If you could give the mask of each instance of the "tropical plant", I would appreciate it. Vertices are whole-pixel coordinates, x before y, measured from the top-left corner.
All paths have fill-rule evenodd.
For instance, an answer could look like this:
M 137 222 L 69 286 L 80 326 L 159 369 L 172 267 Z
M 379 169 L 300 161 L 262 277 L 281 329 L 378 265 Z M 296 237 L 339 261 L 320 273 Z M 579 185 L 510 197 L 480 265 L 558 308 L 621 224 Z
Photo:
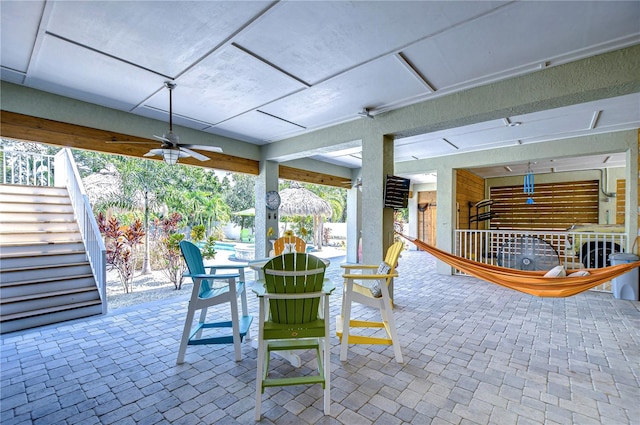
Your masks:
M 205 226 L 203 225 L 197 225 L 192 227 L 190 234 L 191 240 L 196 244 L 201 241 L 205 238 Z
M 136 247 L 141 244 L 145 233 L 142 227 L 140 220 L 136 220 L 132 225 L 121 225 L 115 217 L 108 219 L 100 212 L 97 217 L 97 223 L 100 231 L 104 238 L 107 264 L 112 265 L 118 272 L 125 293 L 129 293 L 133 291 L 133 279 L 135 270 L 136 256 Z
M 202 251 L 202 255 L 204 259 L 214 259 L 217 253 L 214 248 L 215 244 L 216 244 L 215 237 L 213 236 L 209 236 L 205 242 L 201 250 Z
M 184 240 L 184 234 L 178 232 L 179 226 L 182 220 L 182 216 L 177 213 L 173 213 L 168 217 L 160 221 L 158 229 L 160 233 L 159 243 L 164 265 L 163 271 L 168 279 L 173 283 L 176 290 L 181 289 L 183 281 L 182 275 L 186 268 L 179 246 L 180 241 Z
M 226 204 L 232 212 L 245 210 L 255 206 L 255 187 L 256 177 L 251 175 L 239 174 L 229 174 L 223 178 L 221 183 L 223 188 L 223 197 Z M 243 225 L 244 228 L 254 228 L 255 217 L 251 216 L 236 216 L 232 215 L 229 220 L 237 225 Z

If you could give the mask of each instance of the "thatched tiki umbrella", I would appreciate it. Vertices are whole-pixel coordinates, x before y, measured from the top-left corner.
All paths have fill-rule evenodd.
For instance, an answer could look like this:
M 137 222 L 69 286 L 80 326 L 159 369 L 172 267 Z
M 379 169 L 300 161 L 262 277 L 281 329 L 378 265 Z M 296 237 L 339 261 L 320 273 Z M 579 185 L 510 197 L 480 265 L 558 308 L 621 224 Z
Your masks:
M 281 200 L 279 211 L 281 215 L 290 216 L 313 216 L 313 222 L 314 244 L 318 250 L 322 249 L 323 216 L 332 216 L 332 210 L 331 205 L 314 193 L 294 182 L 290 187 L 279 192 Z

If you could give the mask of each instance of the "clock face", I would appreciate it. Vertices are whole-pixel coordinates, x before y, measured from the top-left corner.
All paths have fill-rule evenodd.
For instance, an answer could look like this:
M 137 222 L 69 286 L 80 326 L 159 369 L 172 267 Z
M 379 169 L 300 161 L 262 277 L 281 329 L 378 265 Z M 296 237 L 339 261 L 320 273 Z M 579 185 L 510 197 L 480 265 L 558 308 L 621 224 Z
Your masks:
M 276 210 L 279 208 L 281 200 L 279 195 L 277 191 L 270 191 L 266 193 L 266 207 L 271 210 Z

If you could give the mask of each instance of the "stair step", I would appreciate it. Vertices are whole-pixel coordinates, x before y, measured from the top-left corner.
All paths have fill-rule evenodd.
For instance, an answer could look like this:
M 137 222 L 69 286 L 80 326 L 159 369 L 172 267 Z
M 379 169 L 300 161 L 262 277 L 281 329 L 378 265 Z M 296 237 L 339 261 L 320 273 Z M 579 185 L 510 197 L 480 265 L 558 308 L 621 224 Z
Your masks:
M 84 262 L 80 263 L 76 263 L 57 265 L 47 265 L 43 267 L 31 267 L 3 270 L 0 273 L 1 280 L 0 287 L 4 287 L 7 285 L 19 283 L 27 281 L 31 282 L 54 278 L 82 276 L 88 274 L 92 274 L 92 270 L 89 262 Z
M 4 201 L 0 203 L 0 214 L 20 212 L 32 214 L 41 213 L 58 213 L 62 212 L 67 213 L 73 213 L 73 208 L 70 203 L 68 204 L 55 204 L 35 203 L 29 204 L 25 203 L 5 202 Z
M 56 231 L 42 231 L 30 232 L 14 233 L 0 232 L 0 244 L 5 245 L 20 244 L 45 243 L 75 242 L 82 241 L 82 237 L 78 229 L 74 232 Z
M 50 253 L 40 254 L 36 256 L 32 254 L 26 254 L 6 255 L 0 254 L 0 270 L 23 268 L 34 266 L 38 266 L 42 267 L 46 266 L 67 264 L 85 262 L 87 261 L 87 256 L 85 250 L 77 250 L 58 253 Z
M 90 286 L 96 286 L 95 280 L 93 274 L 87 274 L 80 275 L 45 279 L 25 280 L 14 282 L 5 282 L 3 278 L 0 284 L 0 298 L 12 298 L 22 296 L 29 294 L 44 293 L 74 289 Z
M 23 185 L 0 184 L 0 193 L 13 194 L 39 195 L 60 196 L 68 196 L 68 190 L 64 187 L 39 186 Z
M 68 220 L 50 221 L 7 221 L 3 219 L 0 219 L 0 234 L 21 233 L 44 232 L 75 232 L 79 231 L 77 223 L 72 219 Z
M 8 298 L 3 298 L 0 301 L 2 308 L 2 312 L 0 316 L 0 321 L 5 320 L 12 320 L 13 315 L 20 314 L 31 311 L 35 311 L 58 306 L 63 306 L 67 304 L 75 304 L 79 302 L 83 302 L 100 300 L 99 293 L 95 287 L 87 287 L 70 290 L 50 292 L 43 294 L 32 294 L 18 297 Z
M 23 212 L 3 212 L 0 216 L 0 222 L 7 223 L 12 223 L 16 222 L 25 223 L 33 223 L 46 222 L 50 223 L 59 222 L 75 222 L 74 211 L 66 212 L 50 211 L 52 212 L 43 212 L 36 214 L 26 214 Z
M 44 309 L 37 312 L 30 312 L 30 315 L 20 319 L 4 320 L 0 323 L 0 333 L 4 334 L 25 329 L 29 329 L 55 323 L 102 314 L 102 307 L 100 301 L 93 301 L 89 302 L 83 302 L 66 306 L 62 309 L 58 308 Z
M 56 196 L 38 195 L 16 194 L 6 194 L 0 193 L 0 203 L 24 204 L 27 205 L 33 204 L 62 205 L 71 205 L 71 202 L 68 196 Z
M 81 236 L 68 193 L 65 188 L 40 187 L 16 185 L 0 185 L 0 334 L 96 315 L 103 314 L 103 305 Z
M 84 251 L 85 247 L 82 241 L 68 241 L 64 242 L 55 242 L 51 243 L 47 242 L 33 243 L 14 243 L 10 245 L 0 245 L 0 258 L 16 256 L 29 256 L 46 255 L 66 252 L 71 251 L 75 252 L 80 251 Z

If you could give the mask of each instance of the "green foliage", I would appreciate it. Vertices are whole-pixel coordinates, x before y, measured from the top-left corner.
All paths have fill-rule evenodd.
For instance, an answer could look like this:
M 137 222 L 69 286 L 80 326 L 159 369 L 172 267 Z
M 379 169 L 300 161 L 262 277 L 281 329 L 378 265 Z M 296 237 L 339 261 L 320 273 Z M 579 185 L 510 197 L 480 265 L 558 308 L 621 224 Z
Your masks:
M 205 259 L 214 259 L 217 253 L 214 248 L 214 247 L 216 243 L 214 236 L 209 236 L 205 242 L 205 243 L 201 250 L 202 252 L 202 257 Z
M 179 246 L 180 241 L 184 239 L 184 234 L 177 232 L 182 221 L 182 216 L 177 213 L 173 213 L 166 218 L 155 221 L 156 236 L 159 241 L 158 248 L 161 253 L 162 269 L 168 279 L 173 283 L 176 290 L 181 289 L 183 280 L 182 275 L 186 268 Z
M 292 223 L 292 228 L 295 234 L 302 238 L 305 242 L 309 243 L 313 243 L 313 217 L 309 216 L 301 217 L 303 216 L 295 216 L 290 218 L 290 223 Z
M 197 225 L 192 227 L 190 234 L 191 240 L 196 244 L 200 241 L 202 241 L 205 237 L 205 226 L 203 225 Z
M 237 174 L 225 176 L 222 182 L 224 199 L 231 212 L 241 211 L 255 206 L 255 187 L 256 177 L 251 175 Z M 229 220 L 237 225 L 241 225 L 245 228 L 253 228 L 255 224 L 255 217 L 249 216 L 244 217 L 231 215 Z

